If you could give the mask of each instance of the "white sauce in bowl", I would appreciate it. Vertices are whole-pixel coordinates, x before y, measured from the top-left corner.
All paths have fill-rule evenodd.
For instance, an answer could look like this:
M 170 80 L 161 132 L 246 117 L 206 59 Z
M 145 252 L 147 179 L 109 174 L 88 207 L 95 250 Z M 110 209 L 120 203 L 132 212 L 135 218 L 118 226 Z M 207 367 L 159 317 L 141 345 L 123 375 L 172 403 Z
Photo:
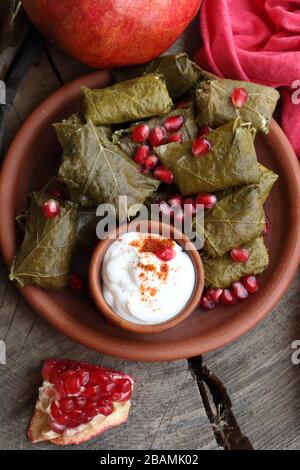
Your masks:
M 196 277 L 193 263 L 189 255 L 183 251 L 180 245 L 159 235 L 142 234 L 137 232 L 131 232 L 123 235 L 110 246 L 105 255 L 102 268 L 102 284 L 104 297 L 109 306 L 123 319 L 133 323 L 149 325 L 162 323 L 178 315 L 190 300 L 194 290 Z M 175 250 L 176 256 L 166 263 L 154 254 L 155 245 L 163 247 L 164 243 Z

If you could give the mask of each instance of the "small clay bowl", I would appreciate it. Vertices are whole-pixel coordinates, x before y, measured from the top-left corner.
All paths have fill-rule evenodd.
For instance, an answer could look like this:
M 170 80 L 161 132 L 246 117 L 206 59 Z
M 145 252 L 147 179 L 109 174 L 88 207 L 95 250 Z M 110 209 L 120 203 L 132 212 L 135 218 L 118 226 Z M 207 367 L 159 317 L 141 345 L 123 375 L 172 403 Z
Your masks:
M 184 234 L 173 227 L 167 226 L 159 221 L 141 221 L 137 227 L 136 223 L 123 224 L 108 234 L 108 238 L 100 242 L 96 248 L 92 257 L 89 270 L 89 283 L 92 296 L 96 305 L 100 311 L 106 318 L 110 322 L 123 329 L 140 334 L 149 334 L 160 333 L 166 330 L 173 328 L 190 316 L 199 304 L 204 287 L 204 271 L 201 259 L 199 253 L 193 244 Z M 174 317 L 162 323 L 150 325 L 143 325 L 130 322 L 121 318 L 107 303 L 103 295 L 101 279 L 101 275 L 103 260 L 106 252 L 112 243 L 116 240 L 123 234 L 127 232 L 137 231 L 143 233 L 160 234 L 161 236 L 166 228 L 170 231 L 170 239 L 175 240 L 189 255 L 194 265 L 195 273 L 195 285 L 193 293 L 188 303 L 183 310 Z

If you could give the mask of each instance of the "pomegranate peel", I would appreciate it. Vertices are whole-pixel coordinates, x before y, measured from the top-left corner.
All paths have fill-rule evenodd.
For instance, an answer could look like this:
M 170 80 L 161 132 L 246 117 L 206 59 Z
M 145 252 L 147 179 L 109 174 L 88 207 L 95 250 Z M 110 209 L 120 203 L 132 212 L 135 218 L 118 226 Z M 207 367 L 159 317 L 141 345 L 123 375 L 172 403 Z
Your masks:
M 132 394 L 134 381 L 130 376 L 123 373 L 86 363 L 68 360 L 46 359 L 43 366 L 42 374 L 44 381 L 39 391 L 39 395 L 34 413 L 29 426 L 28 435 L 29 440 L 33 443 L 45 441 L 58 445 L 65 445 L 78 444 L 101 434 L 106 431 L 127 421 L 130 408 L 130 399 Z M 93 392 L 85 396 L 88 389 Z

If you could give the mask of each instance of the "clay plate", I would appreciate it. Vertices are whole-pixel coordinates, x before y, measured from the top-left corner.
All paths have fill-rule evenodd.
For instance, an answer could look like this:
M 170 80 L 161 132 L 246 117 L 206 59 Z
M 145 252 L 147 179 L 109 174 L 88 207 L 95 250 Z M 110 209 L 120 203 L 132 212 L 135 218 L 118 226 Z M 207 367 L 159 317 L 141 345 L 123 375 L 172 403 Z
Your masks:
M 76 295 L 68 290 L 57 292 L 49 292 L 33 287 L 21 288 L 21 293 L 39 314 L 58 330 L 84 345 L 100 352 L 126 359 L 150 361 L 176 360 L 193 356 L 217 349 L 236 339 L 260 322 L 274 307 L 287 289 L 297 269 L 300 258 L 300 193 L 299 164 L 290 143 L 278 125 L 273 120 L 270 134 L 266 136 L 261 134 L 257 137 L 256 144 L 259 160 L 280 175 L 280 179 L 273 190 L 267 205 L 267 214 L 271 220 L 271 233 L 265 238 L 269 248 L 271 260 L 269 268 L 260 278 L 261 289 L 245 302 L 229 307 L 220 307 L 208 313 L 197 310 L 182 323 L 173 329 L 154 335 L 141 335 L 126 331 L 108 323 L 87 296 Z M 0 185 L 0 241 L 5 264 L 10 265 L 17 247 L 16 231 L 14 221 L 15 212 L 26 205 L 26 195 L 32 190 L 39 190 L 58 169 L 60 158 L 60 149 L 51 124 L 81 109 L 79 89 L 82 84 L 91 87 L 105 87 L 111 83 L 110 72 L 100 71 L 82 77 L 63 87 L 40 105 L 27 120 L 15 138 L 8 152 L 2 169 Z M 86 273 L 88 269 L 88 256 L 86 262 Z

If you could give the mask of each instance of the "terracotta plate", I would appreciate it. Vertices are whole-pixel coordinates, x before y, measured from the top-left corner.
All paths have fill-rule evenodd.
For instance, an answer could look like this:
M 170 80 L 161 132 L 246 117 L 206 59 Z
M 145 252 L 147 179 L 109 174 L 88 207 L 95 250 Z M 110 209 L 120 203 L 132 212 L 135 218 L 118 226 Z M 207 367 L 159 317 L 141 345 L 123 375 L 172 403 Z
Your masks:
M 215 310 L 205 313 L 197 310 L 184 322 L 172 330 L 155 335 L 137 335 L 108 324 L 101 314 L 87 297 L 78 296 L 67 290 L 59 292 L 47 292 L 37 288 L 30 287 L 22 289 L 21 293 L 39 314 L 58 330 L 86 346 L 107 354 L 127 359 L 151 361 L 174 360 L 193 356 L 217 349 L 236 339 L 258 323 L 271 311 L 289 286 L 298 266 L 300 257 L 300 195 L 299 164 L 288 140 L 277 124 L 273 120 L 269 136 L 259 135 L 257 139 L 257 149 L 259 160 L 280 175 L 280 179 L 273 190 L 267 206 L 267 213 L 271 220 L 271 231 L 266 240 L 270 251 L 271 261 L 269 269 L 260 278 L 261 290 L 245 302 L 231 307 L 219 307 Z M 1 175 L 0 196 L 0 239 L 4 260 L 9 265 L 13 258 L 16 248 L 16 235 L 14 221 L 14 216 L 17 210 L 26 205 L 26 196 L 32 189 L 40 190 L 48 178 L 56 173 L 60 158 L 60 150 L 51 123 L 59 120 L 80 109 L 79 89 L 82 84 L 92 87 L 103 87 L 109 85 L 111 78 L 109 72 L 101 71 L 80 78 L 62 88 L 39 106 L 26 122 L 15 138 L 6 157 Z

